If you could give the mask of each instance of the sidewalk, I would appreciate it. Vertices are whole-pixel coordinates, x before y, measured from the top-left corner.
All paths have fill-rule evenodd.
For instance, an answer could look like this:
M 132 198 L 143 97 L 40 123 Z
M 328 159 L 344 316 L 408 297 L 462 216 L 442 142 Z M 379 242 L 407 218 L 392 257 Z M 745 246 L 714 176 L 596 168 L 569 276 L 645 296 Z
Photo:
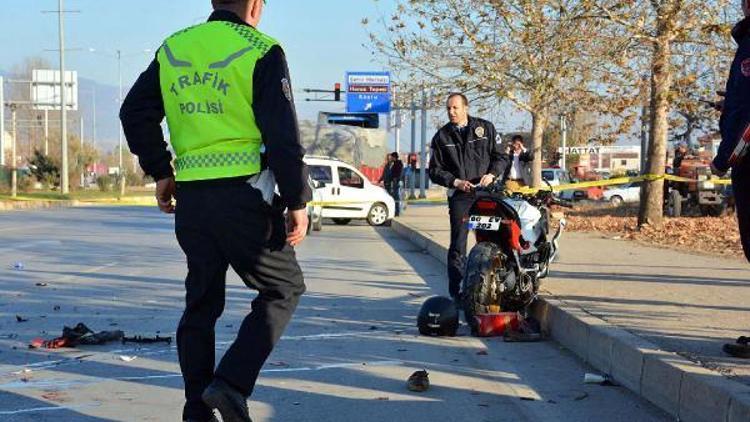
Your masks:
M 567 233 L 562 236 L 560 261 L 553 264 L 551 276 L 542 283 L 544 299 L 536 311 L 555 339 L 604 372 L 614 376 L 621 383 L 683 420 L 729 420 L 730 412 L 736 412 L 742 401 L 746 407 L 739 420 L 750 420 L 750 361 L 727 357 L 721 350 L 722 344 L 742 335 L 750 335 L 750 266 L 738 261 L 696 255 L 641 245 L 633 242 L 609 239 L 597 234 Z M 427 249 L 430 254 L 443 261 L 449 241 L 449 225 L 446 205 L 412 205 L 394 224 L 394 229 Z M 617 356 L 615 343 L 624 336 L 629 338 L 628 352 L 633 352 L 636 366 L 624 372 L 627 357 Z M 702 374 L 705 385 L 688 388 L 692 375 Z M 688 410 L 685 406 L 704 406 L 709 408 Z M 649 388 L 650 377 L 655 377 L 656 384 Z M 709 419 L 699 418 L 702 413 Z M 470 234 L 470 247 L 474 244 Z

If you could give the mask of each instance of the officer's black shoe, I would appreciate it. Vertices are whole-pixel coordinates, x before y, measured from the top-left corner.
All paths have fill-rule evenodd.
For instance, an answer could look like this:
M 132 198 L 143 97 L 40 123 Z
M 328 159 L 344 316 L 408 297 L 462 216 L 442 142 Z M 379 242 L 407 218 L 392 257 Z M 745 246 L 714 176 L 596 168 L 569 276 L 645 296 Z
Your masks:
M 217 418 L 214 416 L 213 416 L 209 419 L 186 419 L 182 422 L 219 422 Z
M 246 397 L 221 379 L 215 378 L 202 394 L 202 399 L 211 409 L 216 409 L 220 412 L 223 422 L 252 422 L 249 413 L 247 405 Z
M 738 343 L 734 344 L 728 343 L 723 346 L 723 351 L 731 356 L 739 358 L 748 359 L 750 358 L 750 345 L 746 343 Z

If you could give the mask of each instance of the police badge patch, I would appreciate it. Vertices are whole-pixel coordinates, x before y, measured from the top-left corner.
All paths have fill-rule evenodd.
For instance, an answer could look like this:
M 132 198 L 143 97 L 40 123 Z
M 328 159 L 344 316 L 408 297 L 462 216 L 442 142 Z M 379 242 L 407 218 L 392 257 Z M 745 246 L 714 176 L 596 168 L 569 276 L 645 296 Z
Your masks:
M 290 83 L 288 79 L 286 78 L 281 79 L 282 90 L 285 96 L 289 102 L 292 102 L 293 100 Z
M 741 62 L 741 71 L 742 75 L 746 77 L 750 77 L 750 58 L 746 59 Z
M 475 129 L 475 133 L 478 138 L 483 138 L 485 134 L 485 130 L 484 128 L 480 126 Z

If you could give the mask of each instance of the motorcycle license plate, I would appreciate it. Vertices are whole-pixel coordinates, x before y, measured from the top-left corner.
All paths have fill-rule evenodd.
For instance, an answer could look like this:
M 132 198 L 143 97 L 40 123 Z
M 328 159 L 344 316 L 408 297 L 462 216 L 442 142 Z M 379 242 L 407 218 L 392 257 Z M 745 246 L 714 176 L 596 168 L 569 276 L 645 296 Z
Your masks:
M 469 219 L 468 226 L 470 230 L 477 230 L 496 231 L 500 230 L 501 223 L 502 219 L 500 217 L 490 216 L 480 216 L 472 215 Z

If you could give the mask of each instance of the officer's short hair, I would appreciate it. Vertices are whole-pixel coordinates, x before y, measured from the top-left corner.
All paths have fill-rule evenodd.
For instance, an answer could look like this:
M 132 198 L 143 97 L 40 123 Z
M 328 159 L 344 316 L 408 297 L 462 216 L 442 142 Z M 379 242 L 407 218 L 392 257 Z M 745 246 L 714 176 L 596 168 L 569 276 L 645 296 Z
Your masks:
M 454 93 L 450 93 L 447 99 L 446 103 L 450 102 L 451 99 L 455 97 L 459 97 L 461 98 L 464 105 L 464 106 L 468 107 L 469 106 L 469 102 L 467 97 L 462 93 L 458 92 L 452 92 Z
M 234 5 L 245 4 L 249 2 L 249 0 L 211 0 L 212 4 L 215 6 L 223 6 Z

